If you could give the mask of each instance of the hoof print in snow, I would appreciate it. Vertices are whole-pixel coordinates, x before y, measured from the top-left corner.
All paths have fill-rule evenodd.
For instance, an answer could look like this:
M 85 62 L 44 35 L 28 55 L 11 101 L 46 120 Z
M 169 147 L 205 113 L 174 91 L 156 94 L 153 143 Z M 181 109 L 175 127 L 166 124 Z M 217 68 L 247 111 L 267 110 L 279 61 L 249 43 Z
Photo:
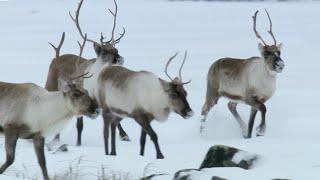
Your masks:
M 246 151 L 240 150 L 236 148 L 231 147 L 222 145 L 217 145 L 210 148 L 205 158 L 200 167 L 200 169 L 206 168 L 219 167 L 237 167 L 242 168 L 247 170 L 251 168 L 252 168 L 253 163 L 258 159 L 258 155 L 252 154 Z
M 65 144 L 61 145 L 58 149 L 57 147 L 56 151 L 53 152 L 53 154 L 55 154 L 59 152 L 67 152 L 68 151 L 67 144 Z
M 206 174 L 206 172 L 202 172 L 201 170 L 195 169 L 185 169 L 181 170 L 175 173 L 174 178 L 173 180 L 197 180 L 197 177 L 199 177 L 199 174 Z M 228 179 L 217 177 L 219 176 L 212 176 L 210 180 L 226 180 Z

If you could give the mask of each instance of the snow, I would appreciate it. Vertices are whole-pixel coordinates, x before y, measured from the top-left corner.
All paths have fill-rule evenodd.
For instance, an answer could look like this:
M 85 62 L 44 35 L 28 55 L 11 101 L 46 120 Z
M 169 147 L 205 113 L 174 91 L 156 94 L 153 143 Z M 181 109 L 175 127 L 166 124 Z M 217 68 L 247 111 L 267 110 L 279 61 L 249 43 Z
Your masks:
M 186 49 L 189 53 L 183 73 L 185 80 L 192 79 L 192 83 L 186 86 L 189 102 L 195 112 L 194 118 L 186 120 L 172 113 L 166 123 L 153 123 L 152 125 L 158 134 L 160 146 L 165 158 L 157 161 L 154 146 L 148 137 L 145 157 L 139 157 L 139 143 L 140 127 L 132 120 L 126 119 L 121 122 L 133 142 L 117 142 L 117 157 L 104 156 L 102 132 L 103 123 L 101 117 L 95 120 L 85 119 L 83 135 L 83 146 L 79 147 L 75 146 L 76 138 L 76 131 L 74 119 L 62 132 L 61 141 L 70 145 L 68 153 L 56 153 L 46 152 L 49 175 L 62 174 L 71 166 L 80 169 L 82 179 L 95 179 L 102 166 L 109 172 L 115 172 L 119 174 L 129 174 L 131 179 L 154 173 L 168 173 L 170 176 L 163 176 L 156 179 L 169 179 L 177 170 L 199 167 L 207 151 L 212 145 L 221 144 L 232 146 L 262 156 L 263 160 L 250 170 L 244 170 L 237 168 L 218 168 L 206 169 L 200 180 L 214 175 L 230 179 L 260 179 L 283 178 L 314 180 L 319 178 L 320 162 L 320 143 L 319 118 L 316 112 L 320 106 L 319 60 L 318 55 L 320 25 L 318 22 L 320 2 L 229 2 L 198 2 L 194 1 L 182 2 L 137 0 L 133 1 L 118 0 L 119 10 L 118 27 L 117 32 L 121 32 L 122 25 L 126 27 L 127 33 L 118 46 L 119 52 L 125 59 L 125 66 L 135 70 L 148 70 L 165 79 L 164 68 L 166 60 L 176 52 L 181 52 L 170 68 L 170 74 L 177 74 L 177 69 L 182 59 L 182 52 Z M 284 71 L 278 75 L 277 90 L 271 100 L 267 102 L 267 129 L 265 137 L 255 137 L 251 139 L 243 139 L 238 125 L 227 108 L 227 100 L 221 99 L 218 105 L 210 112 L 203 135 L 199 133 L 201 108 L 204 101 L 206 88 L 206 76 L 209 66 L 216 60 L 222 57 L 234 57 L 245 58 L 258 55 L 258 42 L 252 31 L 252 16 L 256 9 L 262 10 L 258 18 L 258 28 L 265 39 L 272 42 L 266 31 L 268 25 L 266 16 L 263 12 L 264 7 L 268 9 L 273 21 L 275 35 L 279 42 L 283 42 L 282 58 L 286 64 Z M 66 40 L 62 48 L 62 53 L 78 53 L 78 46 L 76 42 L 79 38 L 78 34 L 68 15 L 68 11 L 76 8 L 77 1 L 57 0 L 27 0 L 29 1 L 10 0 L 6 2 L 0 2 L 0 73 L 1 81 L 12 82 L 33 82 L 44 86 L 49 65 L 54 53 L 47 41 L 57 43 L 62 32 L 66 31 Z M 83 31 L 87 32 L 89 37 L 98 40 L 101 31 L 108 36 L 111 31 L 112 18 L 107 12 L 107 8 L 113 8 L 112 1 L 87 1 L 83 5 L 80 21 Z M 41 177 L 41 172 L 34 154 L 32 143 L 21 139 L 17 146 L 15 163 L 0 178 L 5 180 L 9 176 L 24 173 L 27 178 Z M 250 108 L 242 104 L 239 109 L 241 115 L 246 122 L 249 116 Z M 5 162 L 4 138 L 0 136 L 0 162 Z M 84 54 L 87 58 L 95 56 L 91 45 L 87 45 Z M 257 115 L 255 126 L 259 123 L 260 115 Z M 153 167 L 145 170 L 149 163 Z M 76 161 L 82 158 L 80 166 Z
M 237 164 L 241 162 L 243 160 L 247 161 L 248 160 L 253 159 L 257 156 L 253 154 L 248 153 L 250 152 L 243 151 L 239 151 L 233 156 L 232 161 Z

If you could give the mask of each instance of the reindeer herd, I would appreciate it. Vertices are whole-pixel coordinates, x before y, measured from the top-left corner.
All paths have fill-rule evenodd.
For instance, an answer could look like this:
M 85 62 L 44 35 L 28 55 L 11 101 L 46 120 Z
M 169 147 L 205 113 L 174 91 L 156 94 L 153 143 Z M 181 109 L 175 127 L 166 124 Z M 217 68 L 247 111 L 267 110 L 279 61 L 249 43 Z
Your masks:
M 144 155 L 146 136 L 149 135 L 155 146 L 157 159 L 163 159 L 164 157 L 160 149 L 157 134 L 150 125 L 153 120 L 163 122 L 167 120 L 170 113 L 174 112 L 186 119 L 192 116 L 193 112 L 187 100 L 187 92 L 183 86 L 191 81 L 183 82 L 182 77 L 182 69 L 187 58 L 187 51 L 186 51 L 177 77 L 172 77 L 167 73 L 167 68 L 178 53 L 169 58 L 165 66 L 165 73 L 170 80 L 165 80 L 148 71 L 133 71 L 122 66 L 125 61 L 115 46 L 125 34 L 125 28 L 117 39 L 115 36 L 118 9 L 116 1 L 114 0 L 115 7 L 114 11 L 109 10 L 113 17 L 113 26 L 110 40 L 106 41 L 101 32 L 100 43 L 90 39 L 81 29 L 79 21 L 80 11 L 84 0 L 80 0 L 74 16 L 69 13 L 83 41 L 82 43 L 78 42 L 80 51 L 78 55 L 72 54 L 59 55 L 65 38 L 65 33 L 62 34 L 61 41 L 57 47 L 50 43 L 57 55 L 52 61 L 50 65 L 45 88 L 31 83 L 14 84 L 0 81 L 0 130 L 4 133 L 5 139 L 6 161 L 0 168 L 0 173 L 4 172 L 14 161 L 16 145 L 18 138 L 33 140 L 35 152 L 45 180 L 49 179 L 44 153 L 45 137 L 61 131 L 64 126 L 75 116 L 77 116 L 77 145 L 81 146 L 81 135 L 83 128 L 83 115 L 94 119 L 101 113 L 103 118 L 104 126 L 103 130 L 105 150 L 105 155 L 116 155 L 116 128 L 118 128 L 121 139 L 126 141 L 130 140 L 120 123 L 121 119 L 128 117 L 135 120 L 141 127 L 140 146 L 140 155 Z M 247 59 L 223 58 L 215 61 L 209 69 L 207 77 L 207 90 L 205 102 L 202 108 L 202 118 L 200 130 L 204 128 L 204 123 L 210 110 L 218 101 L 221 96 L 229 99 L 228 108 L 241 127 L 244 138 L 251 138 L 252 130 L 257 111 L 261 112 L 261 122 L 257 129 L 257 136 L 265 135 L 266 128 L 266 107 L 264 103 L 274 95 L 276 87 L 276 75 L 284 69 L 284 63 L 280 56 L 281 44 L 278 44 L 272 31 L 272 21 L 267 11 L 270 27 L 268 31 L 274 41 L 272 45 L 267 45 L 256 29 L 256 23 L 258 11 L 253 15 L 253 29 L 256 36 L 262 43 L 258 45 L 261 57 L 252 57 Z M 248 126 L 240 117 L 236 108 L 239 102 L 252 106 Z M 92 43 L 97 57 L 90 59 L 86 59 L 81 56 L 86 42 Z M 109 134 L 111 134 L 111 150 L 109 154 Z M 60 135 L 56 134 L 54 141 L 59 141 Z

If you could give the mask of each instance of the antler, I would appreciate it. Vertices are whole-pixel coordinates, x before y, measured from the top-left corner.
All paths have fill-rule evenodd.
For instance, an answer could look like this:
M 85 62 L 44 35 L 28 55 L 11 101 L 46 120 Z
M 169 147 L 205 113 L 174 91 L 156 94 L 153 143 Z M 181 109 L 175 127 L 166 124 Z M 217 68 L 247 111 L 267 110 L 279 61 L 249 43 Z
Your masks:
M 84 48 L 87 40 L 87 34 L 84 35 L 84 40 L 82 44 L 78 41 L 78 43 L 80 50 L 78 58 L 78 61 L 76 63 L 76 71 L 74 72 L 81 72 L 80 63 L 80 59 L 82 55 L 83 51 Z M 81 78 L 90 78 L 94 75 L 92 74 L 91 73 L 88 77 L 89 72 L 86 72 L 86 73 L 79 75 L 70 79 L 70 81 L 71 81 Z M 86 63 L 85 61 L 84 63 Z
M 181 72 L 185 62 L 187 55 L 187 51 L 186 52 L 185 50 L 184 57 L 183 61 L 179 70 L 179 77 L 182 82 L 182 77 Z
M 60 56 L 60 50 L 64 41 L 65 37 L 65 32 L 63 32 L 62 35 L 60 42 L 58 46 L 59 47 L 55 47 L 52 43 L 49 42 L 49 43 L 54 49 L 56 53 L 56 58 Z
M 256 29 L 256 21 L 257 15 L 259 11 L 257 10 L 254 15 L 253 17 L 252 15 L 253 21 L 253 29 L 257 38 L 261 40 L 264 45 L 267 45 L 260 35 L 259 34 Z
M 185 51 L 184 56 L 183 62 L 182 63 L 179 69 L 179 77 L 173 78 L 175 79 L 171 78 L 172 77 L 168 74 L 167 70 L 169 65 L 172 61 L 178 54 L 178 52 L 176 53 L 171 57 L 169 59 L 166 64 L 165 69 L 165 73 L 171 81 L 175 81 L 181 83 L 182 85 L 187 84 L 191 82 L 191 80 L 190 80 L 186 82 L 182 82 L 182 74 L 181 76 L 182 69 L 184 65 L 185 61 L 187 57 L 187 51 Z
M 184 56 L 184 57 L 183 61 L 179 70 L 179 78 L 181 82 L 182 82 L 182 74 L 181 76 L 182 69 L 184 65 L 185 61 L 187 57 L 187 51 L 185 51 Z M 191 82 L 191 80 L 189 80 L 189 81 L 181 83 L 183 84 L 187 84 Z
M 268 32 L 271 36 L 273 38 L 274 44 L 275 45 L 277 45 L 277 42 L 274 35 L 272 31 L 272 22 L 269 14 L 267 10 L 265 8 L 265 11 L 268 17 L 270 24 L 270 28 Z
M 80 26 L 79 21 L 80 10 L 84 0 L 80 0 L 80 2 L 78 4 L 77 10 L 75 12 L 75 16 L 74 18 L 69 10 L 69 14 L 72 20 L 75 24 L 78 30 L 80 35 L 83 38 L 81 39 L 85 39 L 85 37 L 82 31 Z M 94 43 L 100 44 L 95 41 L 87 38 L 87 41 Z
M 165 71 L 164 71 L 168 78 L 172 81 L 173 81 L 173 80 L 170 75 L 169 75 L 167 71 L 168 67 L 171 62 L 178 54 L 178 52 L 177 52 L 171 57 L 170 57 L 166 64 L 165 69 Z
M 125 35 L 125 28 L 123 28 L 123 33 L 121 33 L 119 38 L 115 39 L 115 34 L 114 36 L 115 32 L 116 24 L 118 12 L 118 8 L 116 0 L 113 0 L 115 5 L 115 11 L 113 11 L 110 9 L 108 9 L 111 14 L 113 17 L 113 26 L 110 40 L 107 42 L 114 46 L 115 44 L 119 43 L 121 38 Z
M 80 58 L 82 56 L 83 50 L 87 40 L 87 34 L 85 34 L 83 43 L 82 44 L 78 41 L 77 40 L 80 50 L 78 58 L 79 57 Z

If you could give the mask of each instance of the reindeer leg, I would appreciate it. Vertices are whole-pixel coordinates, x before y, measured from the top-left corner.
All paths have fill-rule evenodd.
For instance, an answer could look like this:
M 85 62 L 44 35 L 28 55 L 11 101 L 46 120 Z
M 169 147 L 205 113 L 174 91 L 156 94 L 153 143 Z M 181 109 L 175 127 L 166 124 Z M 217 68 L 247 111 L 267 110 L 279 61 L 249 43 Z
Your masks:
M 143 156 L 144 156 L 145 145 L 146 141 L 146 135 L 147 135 L 146 131 L 144 131 L 143 127 L 141 130 L 140 145 L 140 155 Z
M 157 159 L 164 159 L 164 157 L 161 151 L 158 143 L 158 139 L 157 135 L 152 128 L 150 124 L 150 120 L 144 118 L 139 121 L 138 122 L 146 133 L 149 135 L 155 146 L 157 155 Z
M 108 155 L 109 152 L 108 145 L 109 131 L 110 123 L 112 116 L 109 112 L 103 112 L 104 128 L 103 135 L 104 133 L 104 141 L 105 151 L 105 155 Z
M 215 105 L 217 104 L 219 97 L 218 93 L 216 91 L 212 92 L 211 91 L 207 91 L 207 96 L 206 101 L 202 108 L 202 113 L 201 113 L 203 117 L 203 119 L 201 121 L 200 129 L 200 133 L 202 133 L 205 127 L 205 122 L 207 118 L 207 116 L 209 112 L 214 106 Z
M 1 166 L 0 170 L 0 174 L 2 174 L 14 161 L 15 155 L 15 151 L 16 145 L 18 138 L 18 133 L 16 129 L 12 128 L 7 128 L 9 129 L 4 129 L 5 136 L 5 140 L 6 158 L 6 162 Z
M 250 105 L 256 109 L 256 110 L 260 111 L 261 115 L 261 122 L 257 129 L 257 136 L 263 136 L 265 133 L 266 127 L 265 123 L 266 107 L 263 103 L 255 98 L 251 98 L 248 103 Z
M 257 111 L 256 109 L 252 107 L 251 110 L 250 117 L 248 125 L 248 133 L 247 138 L 251 138 L 252 133 L 252 129 L 254 125 L 254 121 L 256 116 Z
M 39 136 L 35 136 L 33 139 L 34 144 L 34 148 L 37 156 L 38 162 L 40 166 L 42 171 L 43 177 L 45 180 L 49 180 L 49 177 L 47 172 L 45 156 L 44 151 L 44 147 L 45 141 L 44 137 Z
M 122 119 L 118 117 L 114 117 L 111 123 L 111 151 L 110 155 L 114 155 L 115 157 L 116 153 L 116 128 L 119 124 L 119 123 Z
M 241 118 L 236 108 L 238 103 L 230 101 L 228 104 L 228 107 L 230 111 L 239 124 L 242 131 L 243 138 L 244 137 L 246 138 L 248 133 L 247 130 L 247 126 L 243 120 Z
M 131 141 L 128 135 L 127 134 L 124 130 L 121 124 L 119 123 L 117 127 L 118 127 L 120 138 L 121 141 L 126 141 L 130 142 Z M 121 118 L 120 122 L 122 120 Z
M 82 139 L 83 124 L 83 116 L 79 117 L 77 119 L 77 126 L 76 124 L 77 128 L 77 133 L 78 131 L 77 138 L 77 146 L 81 146 L 82 142 L 82 141 L 81 137 Z

